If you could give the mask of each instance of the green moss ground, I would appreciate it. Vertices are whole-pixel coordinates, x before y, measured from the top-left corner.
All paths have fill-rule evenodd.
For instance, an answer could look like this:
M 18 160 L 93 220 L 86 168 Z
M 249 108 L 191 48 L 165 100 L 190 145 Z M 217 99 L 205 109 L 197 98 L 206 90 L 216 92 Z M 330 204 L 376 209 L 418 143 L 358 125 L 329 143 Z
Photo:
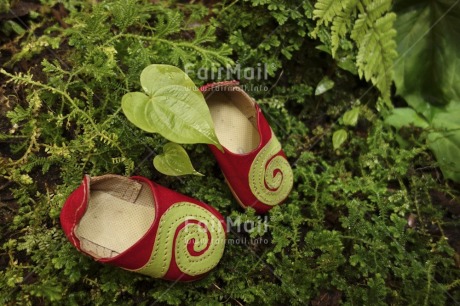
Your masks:
M 183 2 L 155 2 L 127 0 L 93 2 L 80 0 L 55 1 L 45 0 L 32 6 L 13 0 L 10 12 L 3 0 L 0 10 L 14 13 L 17 17 L 0 13 L 0 63 L 4 70 L 0 78 L 0 304 L 13 305 L 186 305 L 190 304 L 275 305 L 386 305 L 453 305 L 460 302 L 459 186 L 444 180 L 430 151 L 416 140 L 418 129 L 406 129 L 411 148 L 399 148 L 394 132 L 383 124 L 379 92 L 318 48 L 322 44 L 308 36 L 315 24 L 311 21 L 312 5 L 308 2 L 285 1 Z M 206 177 L 166 177 L 153 170 L 152 159 L 166 141 L 159 136 L 145 133 L 133 126 L 119 110 L 123 93 L 139 90 L 139 73 L 150 63 L 209 68 L 239 64 L 243 67 L 257 67 L 258 62 L 269 66 L 268 80 L 244 80 L 246 86 L 265 86 L 268 90 L 249 92 L 257 99 L 283 146 L 294 171 L 295 186 L 285 205 L 273 209 L 266 217 L 268 231 L 238 232 L 238 225 L 233 226 L 228 238 L 247 242 L 228 244 L 220 265 L 205 279 L 192 283 L 179 284 L 153 279 L 99 264 L 77 252 L 66 240 L 59 224 L 59 213 L 65 199 L 80 182 L 83 174 L 99 175 L 109 173 L 146 176 L 163 185 L 213 205 L 224 215 L 243 224 L 261 221 L 252 211 L 243 211 L 233 198 L 212 155 L 205 145 L 186 145 L 195 168 Z M 340 117 L 354 106 L 359 106 L 361 110 L 357 127 L 345 126 Z M 348 139 L 338 150 L 332 148 L 332 133 L 341 128 L 347 129 Z M 325 75 L 336 83 L 332 89 L 319 96 L 314 95 L 315 87 Z M 191 72 L 192 78 L 199 86 L 206 82 Z M 404 105 L 404 101 L 393 97 L 393 105 Z M 350 45 L 349 52 L 352 58 L 354 50 Z

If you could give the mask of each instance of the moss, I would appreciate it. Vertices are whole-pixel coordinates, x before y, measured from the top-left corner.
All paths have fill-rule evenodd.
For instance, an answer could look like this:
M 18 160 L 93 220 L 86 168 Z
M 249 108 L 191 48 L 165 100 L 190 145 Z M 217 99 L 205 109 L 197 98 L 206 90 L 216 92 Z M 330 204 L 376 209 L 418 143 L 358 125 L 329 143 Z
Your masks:
M 385 128 L 376 109 L 379 94 L 352 74 L 338 67 L 337 62 L 317 48 L 320 43 L 307 37 L 313 28 L 312 7 L 307 1 L 299 6 L 295 1 L 254 1 L 199 4 L 170 3 L 152 4 L 147 1 L 120 0 L 90 4 L 85 1 L 63 2 L 69 16 L 64 21 L 70 27 L 54 26 L 50 10 L 43 10 L 38 19 L 27 21 L 36 34 L 17 38 L 15 47 L 24 48 L 40 41 L 59 40 L 58 44 L 33 50 L 36 60 L 27 67 L 27 59 L 16 56 L 0 77 L 3 85 L 0 94 L 8 98 L 9 108 L 3 109 L 1 126 L 0 185 L 1 205 L 0 298 L 1 304 L 137 304 L 272 304 L 446 304 L 460 299 L 457 287 L 459 283 L 458 256 L 450 245 L 459 225 L 454 213 L 441 206 L 439 198 L 455 203 L 459 189 L 441 178 L 435 162 L 424 146 L 416 144 L 410 149 L 399 148 L 392 131 Z M 132 126 L 120 112 L 120 100 L 124 93 L 139 89 L 139 73 L 149 63 L 191 64 L 195 67 L 220 67 L 233 63 L 256 68 L 258 63 L 267 63 L 269 68 L 267 80 L 246 80 L 243 84 L 267 86 L 268 91 L 249 91 L 256 97 L 282 144 L 294 170 L 295 186 L 287 202 L 271 211 L 264 220 L 249 211 L 243 211 L 233 198 L 212 155 L 204 145 L 186 146 L 196 169 L 207 177 L 174 178 L 162 176 L 153 169 L 152 159 L 166 141 L 159 136 L 145 133 Z M 177 284 L 149 278 L 99 264 L 77 252 L 66 240 L 58 222 L 60 209 L 69 193 L 78 185 L 84 172 L 93 175 L 108 173 L 145 175 L 161 184 L 211 204 L 234 221 L 222 262 L 207 278 L 193 283 Z M 331 138 L 341 116 L 359 102 L 362 110 L 357 126 L 348 129 L 349 139 L 339 150 L 333 150 Z M 321 96 L 313 96 L 314 88 L 325 74 L 335 81 L 335 87 Z M 243 231 L 239 225 L 263 223 L 267 223 L 268 231 Z M 199 85 L 207 81 L 192 73 L 191 77 Z M 52 7 L 56 3 L 48 0 L 46 6 Z

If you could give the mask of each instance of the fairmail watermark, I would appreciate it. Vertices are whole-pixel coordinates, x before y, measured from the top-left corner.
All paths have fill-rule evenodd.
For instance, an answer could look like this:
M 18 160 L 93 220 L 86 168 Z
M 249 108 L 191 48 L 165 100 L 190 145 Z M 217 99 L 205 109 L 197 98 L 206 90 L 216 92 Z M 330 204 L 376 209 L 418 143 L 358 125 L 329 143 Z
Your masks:
M 268 230 L 269 219 L 268 216 L 257 216 L 255 220 L 249 220 L 243 221 L 241 217 L 237 217 L 235 220 L 229 217 L 226 218 L 226 229 L 227 233 L 233 232 L 234 233 L 246 233 L 250 234 L 256 232 L 261 235 L 265 234 Z
M 244 67 L 239 63 L 237 63 L 233 66 L 220 67 L 211 69 L 204 67 L 197 67 L 190 63 L 184 66 L 184 70 L 187 75 L 194 75 L 199 79 L 205 81 L 230 80 L 234 79 L 239 80 L 248 80 L 246 81 L 255 80 L 268 80 L 269 76 L 269 65 L 265 63 L 258 63 L 253 67 Z
M 268 216 L 259 216 L 251 220 L 244 220 L 240 217 L 233 218 L 229 217 L 226 217 L 225 222 L 215 219 L 208 220 L 205 222 L 198 222 L 192 219 L 185 220 L 183 230 L 187 233 L 194 233 L 198 236 L 202 236 L 204 238 L 195 239 L 186 241 L 187 244 L 207 244 L 213 232 L 225 231 L 227 234 L 232 233 L 235 238 L 227 238 L 225 243 L 234 245 L 243 244 L 267 244 L 269 243 L 268 239 L 261 237 L 268 231 L 269 225 L 269 220 Z M 256 232 L 259 237 L 257 238 L 250 238 L 243 234 L 250 234 Z

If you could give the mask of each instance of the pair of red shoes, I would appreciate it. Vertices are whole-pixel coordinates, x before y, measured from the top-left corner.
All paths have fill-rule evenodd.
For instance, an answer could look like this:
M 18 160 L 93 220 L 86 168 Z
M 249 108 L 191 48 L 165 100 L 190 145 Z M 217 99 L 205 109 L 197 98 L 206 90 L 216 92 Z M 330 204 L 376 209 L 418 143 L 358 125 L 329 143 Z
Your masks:
M 69 196 L 61 212 L 61 223 L 66 236 L 77 249 L 89 255 L 98 261 L 154 277 L 172 280 L 189 281 L 201 278 L 217 265 L 224 252 L 226 233 L 226 224 L 221 214 L 211 206 L 163 187 L 143 177 L 134 177 L 128 178 L 110 174 L 92 178 L 85 176 L 81 185 Z M 259 213 L 264 213 L 285 200 L 293 186 L 293 173 L 280 144 L 256 103 L 239 87 L 236 81 L 208 84 L 200 89 L 205 96 L 214 124 L 219 141 L 225 149 L 223 153 L 214 146 L 210 147 L 218 162 L 233 194 L 242 207 L 252 207 Z

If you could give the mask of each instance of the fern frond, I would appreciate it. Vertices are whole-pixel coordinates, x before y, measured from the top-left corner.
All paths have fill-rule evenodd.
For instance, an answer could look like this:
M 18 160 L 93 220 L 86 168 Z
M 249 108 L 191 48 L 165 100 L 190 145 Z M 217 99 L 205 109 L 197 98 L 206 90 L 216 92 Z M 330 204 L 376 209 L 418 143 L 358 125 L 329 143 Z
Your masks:
M 131 175 L 134 168 L 134 162 L 132 159 L 123 157 L 116 157 L 111 159 L 113 164 L 118 164 L 122 163 L 124 165 L 125 169 L 125 174 L 126 176 L 130 176 Z
M 79 49 L 87 49 L 98 44 L 96 42 L 105 42 L 111 37 L 110 32 L 110 28 L 106 26 L 108 22 L 108 15 L 104 6 L 94 5 L 91 15 L 82 15 L 76 18 L 68 20 L 70 21 L 72 26 L 65 30 L 69 36 L 69 45 L 73 46 Z
M 97 135 L 100 141 L 109 146 L 113 148 L 117 148 L 118 146 L 118 135 L 114 133 L 109 133 L 106 131 L 100 131 L 98 135 Z
M 369 81 L 372 81 L 381 92 L 384 98 L 389 98 L 392 79 L 392 70 L 393 62 L 397 55 L 396 50 L 396 44 L 394 40 L 396 32 L 392 26 L 397 16 L 393 13 L 388 13 L 378 19 L 369 29 L 362 40 L 359 49 L 356 62 L 359 70 L 359 75 Z
M 8 111 L 6 114 L 6 117 L 9 118 L 12 124 L 17 124 L 22 121 L 27 119 L 30 118 L 31 114 L 30 110 L 28 109 L 23 108 L 21 105 L 17 105 L 12 111 Z
M 353 39 L 359 47 L 361 43 L 361 41 L 366 33 L 368 29 L 368 17 L 367 13 L 360 13 L 353 27 L 353 29 L 350 35 L 351 39 Z
M 37 167 L 41 167 L 42 169 L 42 173 L 45 174 L 53 164 L 60 164 L 65 162 L 65 158 L 61 156 L 53 155 L 51 155 L 47 157 L 40 157 L 33 155 L 29 157 L 27 164 L 23 166 L 25 171 L 30 172 L 33 168 Z
M 340 43 L 340 39 L 346 35 L 348 31 L 346 20 L 349 18 L 344 18 L 344 17 L 343 13 L 335 18 L 332 24 L 331 31 L 331 36 L 332 56 L 335 57 L 337 49 L 338 49 Z
M 173 50 L 175 51 L 170 53 L 170 58 L 171 64 L 176 65 L 174 66 L 179 66 L 181 61 L 183 62 L 187 62 L 190 55 L 190 53 L 188 50 L 181 48 L 176 48 Z
M 122 31 L 135 24 L 140 23 L 144 20 L 149 19 L 149 14 L 147 14 L 148 6 L 138 5 L 139 0 L 121 0 L 115 2 L 110 6 L 110 10 L 113 16 L 113 23 Z
M 181 29 L 181 25 L 183 20 L 183 16 L 178 12 L 177 11 L 175 12 L 169 12 L 165 14 L 161 15 L 158 16 L 158 20 L 156 25 L 155 28 L 155 35 L 156 37 L 160 38 L 179 32 Z
M 114 157 L 116 158 L 112 158 L 112 163 L 114 164 L 118 164 L 124 161 L 126 159 L 123 157 Z
M 180 60 L 184 65 L 192 61 L 193 57 L 191 56 L 199 57 L 203 62 L 203 67 L 211 67 L 211 64 L 217 62 L 225 66 L 233 64 L 233 61 L 227 56 L 231 54 L 231 50 L 228 45 L 224 44 L 218 49 L 210 49 L 192 42 L 184 41 L 176 42 L 164 39 L 158 39 L 158 41 L 170 47 L 172 51 L 170 55 L 169 55 L 172 61 L 175 65 L 178 65 Z
M 358 46 L 361 45 L 361 41 L 364 37 L 367 31 L 374 23 L 379 18 L 383 15 L 390 10 L 392 4 L 392 0 L 378 0 L 374 1 L 364 0 L 356 3 L 356 7 L 360 13 L 359 14 L 352 31 L 350 37 L 356 42 Z
M 396 15 L 389 13 L 392 4 L 392 0 L 347 0 L 343 1 L 325 0 L 318 0 L 315 5 L 315 9 L 313 12 L 313 19 L 316 19 L 316 27 L 311 33 L 314 38 L 319 31 L 321 24 L 327 26 L 331 24 L 329 31 L 329 41 L 332 55 L 334 58 L 343 40 L 349 35 L 356 45 L 358 50 L 356 61 L 356 65 L 358 69 L 359 76 L 373 83 L 381 92 L 385 100 L 389 96 L 392 79 L 392 65 L 393 61 L 396 56 L 395 31 L 392 26 Z M 328 38 L 327 35 L 321 39 Z
M 392 0 L 372 0 L 374 1 L 370 1 L 369 5 L 366 8 L 367 14 L 368 14 L 371 21 L 377 20 L 380 17 L 390 10 L 392 4 Z
M 195 37 L 193 41 L 193 43 L 198 44 L 200 44 L 208 42 L 214 42 L 216 38 L 214 32 L 215 34 L 215 28 L 211 27 L 204 26 L 200 26 L 195 29 Z
M 343 8 L 342 1 L 338 0 L 320 0 L 315 3 L 315 9 L 313 12 L 314 19 L 318 19 L 317 26 L 323 24 L 328 25 L 333 19 L 336 16 L 341 12 Z
M 359 1 L 357 0 L 347 0 L 342 3 L 343 7 L 343 11 L 340 12 L 333 20 L 331 28 L 331 36 L 332 56 L 335 57 L 338 48 L 340 43 L 340 39 L 346 36 L 350 29 L 352 25 L 350 16 L 353 15 Z

